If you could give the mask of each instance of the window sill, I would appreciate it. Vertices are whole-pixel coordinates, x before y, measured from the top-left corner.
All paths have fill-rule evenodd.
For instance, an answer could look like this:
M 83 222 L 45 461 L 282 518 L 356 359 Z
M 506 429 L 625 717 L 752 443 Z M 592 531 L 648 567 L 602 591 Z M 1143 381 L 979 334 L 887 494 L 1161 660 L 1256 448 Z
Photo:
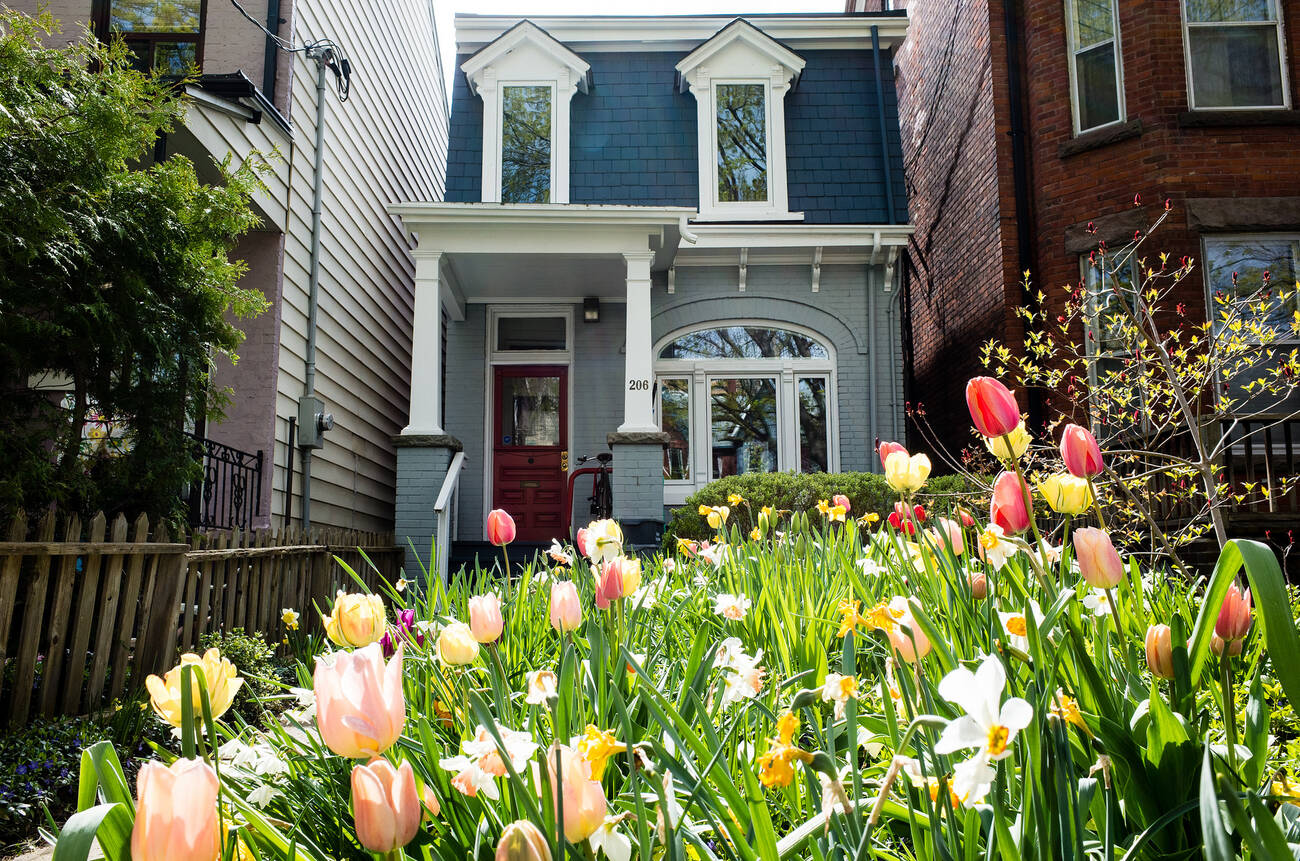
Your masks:
M 1059 150 L 1059 158 L 1064 159 L 1086 152 L 1101 148 L 1123 141 L 1139 137 L 1143 134 L 1143 126 L 1139 117 L 1125 122 L 1116 123 L 1086 132 L 1062 144 Z
M 1225 110 L 1192 110 L 1178 114 L 1178 126 L 1185 128 L 1199 128 L 1245 126 L 1300 126 L 1300 110 L 1280 108 L 1263 108 L 1259 109 Z
M 773 210 L 748 210 L 722 211 L 715 210 L 700 213 L 690 219 L 692 223 L 733 223 L 756 222 L 803 222 L 805 217 L 803 212 L 785 212 Z

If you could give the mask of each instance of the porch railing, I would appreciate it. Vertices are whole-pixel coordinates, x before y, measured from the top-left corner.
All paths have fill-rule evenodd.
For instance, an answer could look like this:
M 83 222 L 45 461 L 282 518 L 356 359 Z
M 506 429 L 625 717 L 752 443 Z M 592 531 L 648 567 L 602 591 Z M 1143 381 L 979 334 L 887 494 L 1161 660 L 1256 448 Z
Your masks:
M 245 529 L 258 525 L 255 521 L 261 516 L 263 468 L 263 452 L 251 453 L 190 433 L 197 455 L 202 463 L 202 476 L 198 483 L 191 486 L 188 499 L 190 527 L 206 529 Z
M 451 543 L 455 530 L 459 498 L 459 483 L 460 475 L 466 459 L 464 452 L 457 452 L 452 459 L 434 506 L 436 521 L 436 551 L 435 564 L 438 577 L 445 582 L 448 574 Z

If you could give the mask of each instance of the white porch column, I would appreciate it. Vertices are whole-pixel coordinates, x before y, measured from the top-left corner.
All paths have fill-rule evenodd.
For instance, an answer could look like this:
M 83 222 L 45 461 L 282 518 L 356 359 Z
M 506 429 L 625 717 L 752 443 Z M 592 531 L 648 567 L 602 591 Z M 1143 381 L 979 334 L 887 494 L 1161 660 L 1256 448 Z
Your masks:
M 441 425 L 442 377 L 441 368 L 442 280 L 441 269 L 442 251 L 423 251 L 416 249 L 412 254 L 416 264 L 415 289 L 411 358 L 411 384 L 408 426 L 402 430 L 402 436 L 419 435 L 443 435 L 444 431 Z
M 659 428 L 654 419 L 653 390 L 653 365 L 651 327 L 651 286 L 650 267 L 654 256 L 652 252 L 624 253 L 626 265 L 626 340 L 624 393 L 625 397 L 624 420 L 618 429 L 618 433 L 658 432 Z

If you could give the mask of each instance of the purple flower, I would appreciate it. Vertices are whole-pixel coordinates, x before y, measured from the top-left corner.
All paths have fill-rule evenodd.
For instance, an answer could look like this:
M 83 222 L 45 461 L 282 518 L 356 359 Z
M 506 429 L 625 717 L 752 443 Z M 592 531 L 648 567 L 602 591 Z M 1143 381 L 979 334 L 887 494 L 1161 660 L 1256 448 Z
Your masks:
M 415 613 L 413 609 L 407 609 L 399 612 L 397 629 L 400 637 L 407 642 L 414 641 L 419 647 L 424 645 L 424 634 L 414 630 L 415 620 Z M 395 652 L 396 647 L 391 628 L 381 638 L 380 643 L 385 657 L 391 657 Z

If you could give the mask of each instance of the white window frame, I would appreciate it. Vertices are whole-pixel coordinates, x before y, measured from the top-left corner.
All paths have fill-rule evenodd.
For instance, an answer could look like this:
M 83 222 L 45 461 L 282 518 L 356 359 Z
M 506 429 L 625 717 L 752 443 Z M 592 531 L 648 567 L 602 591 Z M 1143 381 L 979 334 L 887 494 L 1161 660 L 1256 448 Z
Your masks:
M 1079 83 L 1077 77 L 1077 59 L 1079 54 L 1097 47 L 1101 42 L 1084 46 L 1075 44 L 1075 11 L 1078 0 L 1065 0 L 1065 23 L 1073 124 L 1073 132 L 1077 135 L 1125 122 L 1127 117 L 1120 24 L 1117 0 L 1110 0 L 1114 35 L 1110 39 L 1115 58 L 1115 82 L 1117 94 L 1118 116 L 1115 120 L 1086 128 L 1082 128 L 1082 109 L 1079 97 Z
M 1247 240 L 1259 238 L 1292 243 L 1293 249 L 1293 265 L 1300 275 L 1300 232 L 1290 231 L 1252 231 L 1248 232 L 1203 234 L 1200 238 L 1201 248 L 1201 258 L 1203 262 L 1205 297 L 1207 316 L 1218 332 L 1217 313 L 1218 307 L 1214 301 L 1214 287 L 1210 279 L 1208 243 L 1215 240 Z M 1282 331 L 1270 346 L 1294 346 L 1300 343 L 1300 337 L 1289 331 Z M 1293 289 L 1293 284 L 1279 284 L 1280 288 Z
M 836 350 L 826 337 L 809 329 L 782 321 L 745 319 L 712 321 L 680 328 L 656 342 L 653 354 L 657 357 L 667 344 L 694 331 L 733 326 L 776 328 L 797 333 L 813 339 L 828 352 L 828 359 L 656 359 L 654 369 L 657 388 L 666 379 L 686 379 L 691 381 L 689 403 L 690 438 L 689 451 L 692 478 L 688 480 L 665 480 L 665 505 L 681 505 L 692 494 L 712 481 L 712 442 L 711 389 L 714 381 L 724 379 L 775 379 L 777 395 L 777 472 L 798 472 L 801 460 L 798 405 L 798 380 L 805 378 L 820 378 L 827 381 L 827 471 L 833 473 L 840 469 Z M 656 422 L 662 426 L 659 395 L 655 399 Z
M 691 477 L 687 479 L 670 479 L 665 475 L 664 482 L 666 487 L 694 487 L 697 470 L 694 458 L 697 407 L 692 373 L 683 373 L 676 376 L 666 372 L 655 376 L 655 422 L 662 430 L 663 424 L 662 406 L 663 382 L 670 380 L 681 380 L 687 383 L 687 414 L 688 444 L 686 453 L 688 472 Z
M 1191 23 L 1187 13 L 1187 0 L 1178 0 L 1182 24 L 1187 97 L 1190 111 L 1238 111 L 1289 110 L 1291 105 L 1284 21 L 1282 5 L 1280 0 L 1275 5 L 1277 15 L 1276 19 L 1278 60 L 1282 92 L 1282 103 L 1277 105 L 1198 106 L 1195 101 L 1195 91 L 1191 56 L 1190 31 L 1194 29 L 1203 29 L 1233 27 L 1265 27 L 1269 22 L 1233 22 Z
M 724 78 L 710 81 L 710 103 L 712 107 L 708 132 L 709 140 L 707 150 L 710 155 L 708 180 L 711 193 L 708 198 L 710 212 L 720 216 L 726 212 L 730 217 L 753 218 L 768 218 L 788 210 L 788 198 L 784 180 L 785 172 L 784 146 L 782 142 L 779 174 L 782 178 L 782 188 L 777 192 L 775 180 L 777 174 L 772 83 L 770 78 Z M 763 87 L 765 133 L 764 138 L 767 199 L 762 201 L 720 201 L 718 185 L 719 176 L 718 163 L 719 149 L 717 108 L 719 87 L 728 85 L 758 85 Z M 701 188 L 701 217 L 704 217 L 705 193 Z M 782 201 L 777 202 L 778 193 Z
M 499 113 L 497 120 L 499 124 L 497 135 L 497 145 L 493 156 L 495 161 L 492 167 L 495 177 L 496 202 L 502 202 L 503 194 L 504 131 L 505 119 L 504 89 L 508 87 L 520 87 L 545 88 L 549 90 L 551 110 L 550 125 L 550 162 L 548 182 L 548 202 L 568 202 L 556 200 L 557 188 L 557 178 L 560 173 L 557 138 L 557 127 L 559 123 L 559 114 L 556 81 L 500 81 L 501 95 L 497 100 Z M 485 164 L 488 157 L 486 151 L 484 154 Z M 568 187 L 567 176 L 563 186 Z M 565 173 L 568 167 L 566 162 Z

